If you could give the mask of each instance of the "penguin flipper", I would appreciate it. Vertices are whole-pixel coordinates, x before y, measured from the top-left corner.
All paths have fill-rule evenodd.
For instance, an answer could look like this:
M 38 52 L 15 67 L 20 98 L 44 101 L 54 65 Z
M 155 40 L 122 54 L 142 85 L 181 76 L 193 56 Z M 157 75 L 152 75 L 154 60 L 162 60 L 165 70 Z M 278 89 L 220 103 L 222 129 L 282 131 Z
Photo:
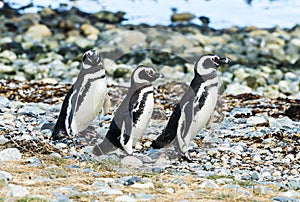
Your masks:
M 132 142 L 133 144 L 133 141 L 131 137 L 132 130 L 133 124 L 133 113 L 132 109 L 129 109 L 129 111 L 125 112 L 123 118 L 123 124 L 124 130 L 122 130 L 121 137 L 120 141 L 123 148 L 128 154 L 131 154 L 133 151 L 132 146 L 133 148 Z
M 151 146 L 155 149 L 163 148 L 164 147 L 170 144 L 176 138 L 177 132 L 178 122 L 181 116 L 181 112 L 180 105 L 179 102 L 175 107 L 173 113 L 172 113 L 170 118 L 166 127 L 162 132 L 162 133 L 157 139 L 153 141 Z
M 72 84 L 72 86 L 68 92 L 63 102 L 59 116 L 52 132 L 52 137 L 51 135 L 52 140 L 59 140 L 64 138 L 67 136 L 72 136 L 70 129 L 71 125 L 74 115 L 76 105 L 78 94 L 76 91 L 74 93 L 74 87 Z M 71 105 L 71 107 L 68 106 Z
M 113 119 L 110 126 L 109 130 L 106 135 L 104 139 L 101 143 L 94 146 L 93 150 L 93 154 L 97 155 L 97 156 L 106 154 L 115 150 L 118 148 L 122 148 L 122 146 L 120 143 L 120 139 L 121 131 L 117 124 L 116 123 L 115 119 Z

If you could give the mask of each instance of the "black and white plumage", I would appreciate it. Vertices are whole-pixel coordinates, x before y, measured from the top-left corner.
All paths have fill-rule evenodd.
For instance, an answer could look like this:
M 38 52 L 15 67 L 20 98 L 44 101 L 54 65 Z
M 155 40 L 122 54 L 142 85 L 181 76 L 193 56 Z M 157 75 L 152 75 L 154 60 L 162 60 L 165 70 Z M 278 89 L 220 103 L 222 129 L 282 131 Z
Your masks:
M 84 131 L 88 126 L 95 118 L 99 113 L 103 104 L 106 94 L 106 85 L 105 70 L 102 63 L 102 59 L 99 53 L 95 50 L 90 50 L 85 52 L 82 59 L 82 66 L 77 78 L 77 79 L 68 92 L 63 102 L 61 110 L 57 121 L 52 134 L 52 140 L 58 140 L 67 137 L 74 137 L 80 132 Z
M 210 120 L 217 102 L 218 92 L 218 82 L 217 69 L 220 64 L 228 63 L 231 61 L 228 57 L 222 58 L 216 55 L 207 54 L 201 56 L 194 66 L 194 77 L 190 84 L 189 88 L 179 102 L 175 107 L 166 127 L 161 134 L 152 144 L 152 148 L 161 148 L 166 146 L 173 142 L 174 142 L 176 151 L 183 157 L 189 158 L 188 151 L 189 144 L 201 129 L 207 125 Z
M 136 68 L 132 74 L 131 79 L 131 85 L 128 91 L 126 96 L 116 111 L 115 114 L 105 138 L 100 144 L 94 147 L 93 152 L 95 155 L 99 155 L 106 154 L 118 148 L 125 150 L 127 154 L 132 154 L 133 148 L 137 142 L 141 137 L 146 129 L 151 118 L 154 106 L 154 100 L 153 93 L 154 89 L 151 83 L 159 78 L 163 78 L 162 74 L 157 72 L 151 67 L 141 65 Z

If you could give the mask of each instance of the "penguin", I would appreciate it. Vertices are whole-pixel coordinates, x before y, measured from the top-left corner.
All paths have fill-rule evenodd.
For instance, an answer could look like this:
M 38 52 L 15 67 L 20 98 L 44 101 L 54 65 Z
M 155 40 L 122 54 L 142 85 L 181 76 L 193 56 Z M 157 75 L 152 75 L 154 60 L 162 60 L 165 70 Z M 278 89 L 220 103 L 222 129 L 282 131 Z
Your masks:
M 152 147 L 155 149 L 161 148 L 173 143 L 178 154 L 185 159 L 191 160 L 188 153 L 188 148 L 190 143 L 200 130 L 209 124 L 217 102 L 218 94 L 218 82 L 217 69 L 220 64 L 225 64 L 231 62 L 231 59 L 227 57 L 219 57 L 218 55 L 208 54 L 203 54 L 194 65 L 194 76 L 187 91 L 176 106 L 168 121 L 167 125 L 158 138 L 152 142 Z
M 131 85 L 129 88 L 126 96 L 116 111 L 105 138 L 100 144 L 94 146 L 93 150 L 93 154 L 98 155 L 106 154 L 119 148 L 123 150 L 128 154 L 133 154 L 133 148 L 139 139 L 140 139 L 147 127 L 152 115 L 154 107 L 154 99 L 153 95 L 154 89 L 152 85 L 152 82 L 160 78 L 164 78 L 163 74 L 159 73 L 153 68 L 148 66 L 140 65 L 133 72 L 131 76 Z
M 77 78 L 75 82 L 71 87 L 66 96 L 63 102 L 61 110 L 58 118 L 53 130 L 52 135 L 52 140 L 59 140 L 68 137 L 74 137 L 86 129 L 99 113 L 105 99 L 107 91 L 106 82 L 105 70 L 103 66 L 102 59 L 99 53 L 95 50 L 89 50 L 84 53 L 82 60 L 82 66 Z

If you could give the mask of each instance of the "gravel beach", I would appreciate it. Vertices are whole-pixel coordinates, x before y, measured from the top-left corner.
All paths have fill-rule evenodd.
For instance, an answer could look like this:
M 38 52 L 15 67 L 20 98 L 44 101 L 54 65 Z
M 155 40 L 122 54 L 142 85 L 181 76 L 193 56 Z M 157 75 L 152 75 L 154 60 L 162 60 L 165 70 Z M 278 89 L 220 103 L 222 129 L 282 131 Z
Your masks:
M 0 201 L 174 201 L 300 201 L 300 26 L 296 25 L 291 29 L 276 27 L 269 29 L 261 29 L 255 26 L 239 28 L 235 27 L 220 30 L 216 30 L 209 27 L 186 23 L 167 26 L 131 25 L 119 25 L 123 18 L 122 13 L 106 13 L 86 14 L 74 8 L 66 11 L 47 8 L 36 14 L 20 14 L 14 9 L 4 6 L 0 12 Z M 184 93 L 193 77 L 193 64 L 202 53 L 212 53 L 232 58 L 232 63 L 219 69 L 219 98 L 211 127 L 200 131 L 190 146 L 190 155 L 197 160 L 193 162 L 182 161 L 174 155 L 174 148 L 154 149 L 150 148 L 151 142 L 160 134 L 173 110 L 175 105 Z M 82 54 L 88 49 L 96 49 L 102 54 L 107 77 L 108 92 L 111 102 L 111 106 L 107 115 L 101 114 L 93 121 L 88 129 L 78 136 L 79 144 L 75 146 L 72 141 L 51 142 L 51 128 L 57 119 L 64 97 L 75 80 L 79 71 Z M 129 156 L 119 151 L 115 153 L 96 157 L 90 153 L 93 146 L 104 138 L 116 109 L 126 94 L 130 81 L 131 72 L 140 64 L 154 65 L 159 72 L 164 74 L 166 78 L 155 82 L 155 108 L 149 125 L 141 141 L 137 144 L 133 155 Z

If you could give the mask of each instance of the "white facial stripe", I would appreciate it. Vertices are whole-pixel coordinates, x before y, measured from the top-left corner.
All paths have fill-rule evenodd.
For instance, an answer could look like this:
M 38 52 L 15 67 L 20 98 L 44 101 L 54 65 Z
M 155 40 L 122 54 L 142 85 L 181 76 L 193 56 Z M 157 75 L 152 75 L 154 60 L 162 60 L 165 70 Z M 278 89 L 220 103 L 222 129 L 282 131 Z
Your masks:
M 145 70 L 147 68 L 139 68 L 134 72 L 133 79 L 135 83 L 142 83 L 149 82 L 145 79 L 141 79 L 139 76 L 139 74 L 140 72 Z
M 208 74 L 216 70 L 213 68 L 205 68 L 204 69 L 203 64 L 206 59 L 211 59 L 215 57 L 219 57 L 216 55 L 209 55 L 201 57 L 199 61 L 198 60 L 196 69 L 198 74 L 203 75 Z M 214 62 L 216 65 L 217 66 L 219 65 Z M 213 60 L 212 61 L 213 63 Z

